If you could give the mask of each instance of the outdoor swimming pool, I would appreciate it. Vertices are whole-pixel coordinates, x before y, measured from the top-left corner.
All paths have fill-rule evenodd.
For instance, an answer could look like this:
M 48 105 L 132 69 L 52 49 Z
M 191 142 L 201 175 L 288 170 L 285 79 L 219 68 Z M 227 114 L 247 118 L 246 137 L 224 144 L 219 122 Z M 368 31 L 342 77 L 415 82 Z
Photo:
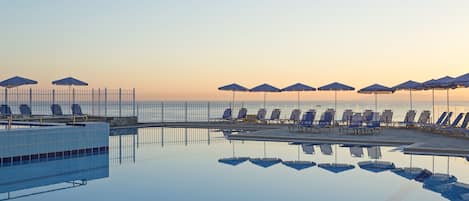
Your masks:
M 0 178 L 0 199 L 19 197 L 19 200 L 204 200 L 372 200 L 446 200 L 463 200 L 462 194 L 467 193 L 463 187 L 421 182 L 408 179 L 392 171 L 360 168 L 358 163 L 364 161 L 384 161 L 391 162 L 397 167 L 412 167 L 426 169 L 433 172 L 453 175 L 460 183 L 469 183 L 469 163 L 466 159 L 441 156 L 404 155 L 395 147 L 352 147 L 341 145 L 301 145 L 278 142 L 230 142 L 224 139 L 223 132 L 208 129 L 160 128 L 142 128 L 112 135 L 109 139 L 109 152 L 105 154 L 80 156 L 75 158 L 59 159 L 0 167 L 0 172 L 8 169 L 9 174 L 22 174 L 26 171 L 34 170 L 36 174 L 43 174 L 47 176 L 8 182 Z M 355 167 L 340 172 L 314 166 L 299 170 L 294 169 L 280 163 L 264 168 L 249 161 L 240 160 L 238 165 L 222 164 L 218 160 L 232 157 L 260 158 L 276 158 L 286 161 L 300 160 L 313 162 L 317 164 L 332 163 L 350 164 Z M 72 167 L 81 167 L 71 175 L 62 171 Z M 6 187 L 12 185 L 19 189 L 8 194 Z M 71 180 L 79 180 L 80 176 L 84 179 L 79 183 L 70 183 Z M 76 174 L 86 172 L 86 176 Z M 40 182 L 49 179 L 50 183 Z M 76 187 L 64 188 L 71 185 Z

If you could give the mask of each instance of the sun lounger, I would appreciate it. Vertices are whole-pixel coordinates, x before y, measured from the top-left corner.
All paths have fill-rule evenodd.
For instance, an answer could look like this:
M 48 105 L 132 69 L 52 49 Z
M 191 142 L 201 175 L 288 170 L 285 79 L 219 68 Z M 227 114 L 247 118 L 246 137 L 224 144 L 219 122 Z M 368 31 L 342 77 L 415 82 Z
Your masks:
M 436 128 L 432 131 L 439 133 L 447 133 L 451 131 L 452 130 L 460 128 L 458 125 L 460 125 L 459 124 L 463 118 L 464 117 L 464 113 L 460 113 L 451 124 L 451 125 L 439 127 Z
M 388 126 L 392 124 L 392 120 L 393 114 L 392 110 L 384 110 L 384 111 L 381 116 L 380 118 L 380 122 L 384 124 L 386 126 Z
M 19 108 L 21 115 L 26 116 L 32 116 L 32 112 L 30 107 L 28 106 L 30 105 L 22 104 L 19 107 Z
M 333 122 L 334 114 L 335 112 L 333 110 L 329 110 L 329 109 L 321 115 L 321 119 L 320 119 L 316 128 L 322 128 L 331 127 Z
M 371 121 L 367 123 L 366 128 L 370 129 L 371 133 L 372 132 L 380 130 L 381 123 L 380 120 L 380 116 L 378 112 L 373 112 L 372 115 L 372 119 Z
M 371 121 L 372 120 L 372 116 L 373 112 L 372 110 L 365 110 L 363 113 L 362 118 L 363 116 L 363 122 L 364 122 L 366 123 Z
M 266 109 L 262 108 L 260 109 L 259 109 L 257 114 L 256 117 L 257 120 L 263 122 L 265 122 L 267 112 Z
M 10 106 L 3 104 L 5 105 L 1 105 L 0 108 L 0 112 L 1 116 L 5 117 L 9 117 L 12 116 L 12 112 Z
M 295 129 L 297 129 L 297 131 L 305 131 L 311 129 L 312 129 L 314 120 L 315 118 L 316 112 L 315 110 L 311 110 L 303 114 L 302 119 L 294 126 L 289 126 L 289 128 L 290 130 Z
M 417 122 L 417 126 L 420 127 L 424 126 L 429 124 L 431 115 L 430 111 L 426 110 L 424 111 L 422 111 L 419 118 Z
M 344 110 L 342 118 L 340 122 L 336 122 L 340 125 L 349 125 L 351 121 L 353 115 L 353 111 L 351 109 L 347 109 L 345 110 Z
M 447 112 L 443 112 L 435 123 L 436 124 L 429 124 L 421 126 L 422 129 L 427 130 L 431 130 L 435 128 L 440 127 L 442 126 L 442 122 L 443 122 L 448 113 Z
M 469 125 L 469 112 L 468 112 L 463 116 L 465 116 L 463 122 L 462 122 L 460 127 L 456 128 L 453 128 L 449 130 L 450 133 L 455 134 L 466 136 L 468 136 L 469 134 L 468 123 Z
M 51 107 L 51 111 L 53 116 L 63 116 L 63 113 L 60 105 L 58 104 L 52 104 Z
M 297 109 L 296 109 L 292 110 L 292 111 L 289 119 L 283 121 L 282 123 L 296 123 L 300 121 L 301 119 L 300 120 L 301 114 L 301 110 Z
M 352 157 L 356 157 L 360 158 L 363 157 L 363 148 L 358 146 L 353 146 L 348 149 L 350 149 L 350 153 Z
M 408 127 L 416 125 L 415 124 L 415 118 L 416 114 L 415 110 L 409 110 L 406 114 L 404 120 L 402 122 L 398 122 L 399 125 L 403 125 L 404 127 Z
M 84 115 L 82 111 L 81 106 L 78 104 L 72 104 L 71 108 L 72 110 L 72 115 L 79 116 L 84 116 Z
M 447 126 L 450 124 L 451 118 L 453 114 L 453 112 L 449 112 L 445 119 L 444 118 L 443 122 L 441 122 L 441 125 L 442 127 Z
M 236 119 L 236 120 L 241 121 L 242 121 L 246 120 L 247 116 L 247 109 L 245 108 L 241 108 L 238 113 L 238 115 Z
M 271 116 L 269 120 L 270 123 L 278 123 L 280 122 L 280 118 L 281 110 L 279 109 L 274 109 L 271 114 Z

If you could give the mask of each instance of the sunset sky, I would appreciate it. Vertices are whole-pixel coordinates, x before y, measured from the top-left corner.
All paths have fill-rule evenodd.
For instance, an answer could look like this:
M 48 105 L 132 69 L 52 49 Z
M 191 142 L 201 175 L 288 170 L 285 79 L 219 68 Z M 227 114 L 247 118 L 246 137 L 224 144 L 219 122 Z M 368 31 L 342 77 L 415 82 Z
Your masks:
M 74 76 L 90 83 L 90 87 L 129 88 L 136 87 L 140 99 L 187 100 L 224 100 L 230 93 L 217 91 L 217 87 L 235 82 L 250 88 L 266 82 L 282 88 L 298 81 L 316 87 L 335 81 L 339 81 L 360 88 L 376 83 L 391 86 L 410 79 L 422 81 L 447 75 L 458 76 L 469 72 L 469 0 L 386 1 L 372 0 L 351 1 L 347 0 L 270 1 L 244 0 L 232 1 L 210 0 L 127 1 L 105 0 L 96 1 L 48 0 L 14 1 L 0 0 L 0 80 L 16 75 L 37 79 L 40 83 L 38 87 L 49 87 L 52 80 L 67 76 Z M 454 100 L 469 100 L 469 89 L 459 89 L 451 92 Z M 305 99 L 328 99 L 331 93 L 309 93 Z M 240 95 L 241 99 L 262 99 L 261 94 L 245 94 Z M 296 97 L 296 94 L 288 93 L 271 97 L 278 100 Z M 407 92 L 400 92 L 389 99 L 407 99 Z M 427 99 L 431 92 L 418 92 L 415 99 Z M 348 92 L 347 98 L 352 99 L 367 96 Z

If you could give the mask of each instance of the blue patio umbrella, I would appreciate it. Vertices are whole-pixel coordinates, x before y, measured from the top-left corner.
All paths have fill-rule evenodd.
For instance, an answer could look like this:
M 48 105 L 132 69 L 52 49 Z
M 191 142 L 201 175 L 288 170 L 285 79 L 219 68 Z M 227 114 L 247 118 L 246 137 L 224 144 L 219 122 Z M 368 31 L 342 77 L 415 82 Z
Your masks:
M 267 84 L 261 84 L 249 90 L 251 92 L 264 92 L 264 96 L 263 107 L 266 108 L 266 93 L 269 92 L 281 92 L 281 90 L 271 85 Z
M 355 168 L 355 166 L 350 164 L 330 163 L 325 163 L 323 164 L 319 164 L 318 167 L 333 173 L 340 173 L 346 171 L 351 170 Z
M 305 91 L 316 91 L 316 88 L 300 83 L 297 83 L 282 89 L 281 91 L 295 91 L 297 92 L 298 108 L 299 110 L 300 108 L 300 92 Z
M 375 98 L 375 110 L 377 113 L 378 109 L 378 94 L 389 94 L 394 93 L 394 89 L 378 84 L 374 84 L 367 87 L 363 88 L 358 91 L 358 93 L 367 94 L 374 94 Z
M 397 168 L 390 171 L 406 179 L 411 180 L 415 179 L 420 175 L 421 175 L 424 170 L 421 168 Z
M 353 169 L 355 168 L 355 166 L 350 164 L 346 164 L 340 163 L 337 162 L 337 145 L 334 145 L 335 150 L 334 153 L 334 163 L 322 163 L 318 165 L 318 167 L 324 169 L 333 173 L 338 173 Z
M 240 164 L 250 159 L 248 158 L 250 157 L 236 157 L 235 154 L 235 143 L 236 142 L 232 141 L 232 157 L 219 159 L 218 162 L 221 163 L 230 165 L 235 166 Z
M 246 161 L 250 159 L 247 157 L 232 157 L 230 158 L 223 158 L 218 160 L 219 163 L 235 166 L 245 162 Z
M 358 166 L 362 169 L 367 170 L 371 172 L 377 173 L 389 170 L 395 169 L 395 164 L 391 162 L 385 161 L 378 161 L 382 156 L 380 147 L 378 146 L 373 146 L 371 147 L 367 147 L 368 156 L 373 160 L 369 161 L 363 161 L 358 163 Z
M 88 86 L 88 83 L 85 82 L 72 77 L 67 77 L 65 78 L 53 81 L 52 83 L 53 85 L 64 86 L 68 86 L 69 90 L 69 105 L 71 105 L 70 102 L 70 90 L 72 86 Z M 75 103 L 75 93 L 73 89 L 73 103 Z
M 355 89 L 355 88 L 338 82 L 335 82 L 328 84 L 318 88 L 319 91 L 334 91 L 334 107 L 335 111 L 337 111 L 337 92 L 340 91 L 354 91 Z M 336 115 L 337 112 L 335 112 Z
M 263 145 L 263 154 L 264 152 L 263 158 L 250 158 L 249 161 L 254 164 L 259 166 L 265 168 L 275 165 L 281 162 L 282 162 L 282 160 L 278 158 L 270 158 L 265 155 L 267 155 L 266 150 L 266 143 L 264 140 Z
M 389 170 L 395 169 L 395 167 L 394 163 L 385 161 L 362 161 L 364 162 L 359 162 L 358 165 L 360 168 L 368 171 L 376 173 L 383 172 Z
M 317 164 L 311 161 L 301 161 L 300 158 L 300 151 L 301 143 L 296 143 L 296 144 L 298 147 L 298 158 L 297 160 L 287 161 L 282 161 L 282 164 L 288 167 L 298 170 L 298 171 L 301 170 L 311 167 L 315 166 Z
M 397 91 L 398 90 L 408 90 L 409 92 L 410 106 L 410 110 L 414 109 L 413 108 L 412 99 L 412 91 L 415 90 L 423 90 L 423 84 L 421 83 L 410 80 L 408 81 L 407 81 L 398 85 L 394 86 L 393 89 Z
M 19 76 L 15 76 L 15 77 L 10 78 L 0 82 L 0 86 L 5 88 L 5 104 L 8 104 L 8 89 L 11 88 L 19 87 L 25 85 L 33 85 L 38 83 L 37 81 L 25 78 Z
M 233 84 L 226 85 L 218 88 L 218 90 L 225 91 L 232 91 L 232 106 L 231 104 L 230 108 L 233 108 L 235 103 L 235 92 L 239 91 L 244 92 L 242 91 L 246 91 L 250 90 L 248 89 L 247 88 L 235 83 L 231 83 Z
M 435 106 L 434 101 L 435 103 L 434 96 L 434 90 L 446 90 L 447 94 L 447 112 L 449 112 L 449 89 L 453 89 L 458 87 L 456 86 L 458 85 L 454 84 L 454 78 L 449 76 L 447 76 L 440 78 L 435 80 L 435 79 L 430 80 L 423 83 L 424 88 L 427 90 L 431 89 L 432 91 L 432 113 L 433 113 L 432 117 L 435 117 Z
M 453 81 L 454 84 L 460 86 L 465 87 L 469 87 L 469 73 L 468 73 L 466 74 L 465 74 L 455 78 Z
M 294 169 L 299 171 L 305 169 L 312 167 L 313 167 L 317 164 L 316 163 L 309 161 L 283 161 L 282 164 L 286 166 Z

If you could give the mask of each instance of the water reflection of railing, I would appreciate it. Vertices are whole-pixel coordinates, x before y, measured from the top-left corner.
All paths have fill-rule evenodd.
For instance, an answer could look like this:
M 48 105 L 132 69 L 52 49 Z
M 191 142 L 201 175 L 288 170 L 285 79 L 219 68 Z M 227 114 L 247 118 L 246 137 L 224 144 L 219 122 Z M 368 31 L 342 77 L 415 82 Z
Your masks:
M 209 145 L 213 143 L 221 143 L 225 141 L 221 132 L 208 129 L 175 128 L 153 127 L 151 128 L 144 128 L 132 131 L 113 131 L 109 139 L 109 144 L 110 146 L 109 151 L 111 156 L 110 159 L 112 163 L 135 162 L 136 156 L 138 149 L 147 146 L 151 146 L 158 145 L 162 147 L 167 146 L 186 146 L 200 144 L 205 144 Z
M 9 200 L 33 196 L 82 186 L 86 185 L 89 181 L 105 178 L 109 176 L 109 157 L 108 153 L 96 153 L 98 154 L 78 155 L 71 157 L 65 157 L 49 158 L 46 160 L 31 161 L 27 163 L 18 163 L 0 167 L 0 200 Z

